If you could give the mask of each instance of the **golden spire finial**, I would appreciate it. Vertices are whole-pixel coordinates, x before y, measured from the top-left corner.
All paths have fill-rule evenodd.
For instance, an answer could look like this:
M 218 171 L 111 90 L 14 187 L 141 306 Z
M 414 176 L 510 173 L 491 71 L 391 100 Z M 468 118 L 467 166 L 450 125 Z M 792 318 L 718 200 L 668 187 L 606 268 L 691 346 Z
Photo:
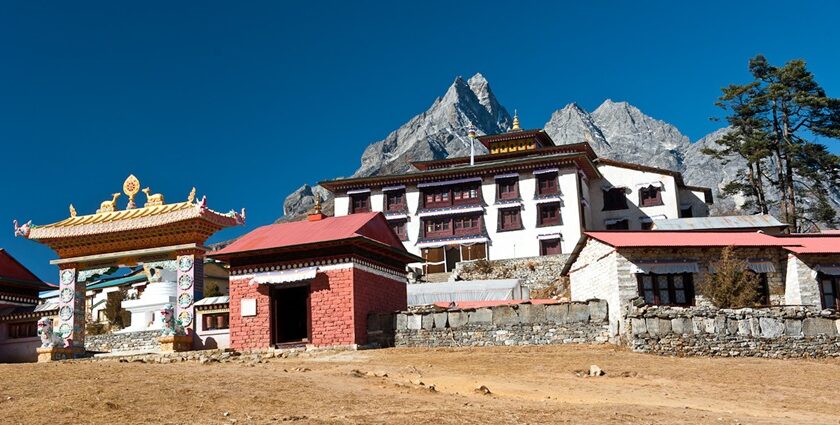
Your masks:
M 77 216 L 77 212 L 72 203 L 69 206 L 70 215 L 71 217 L 75 217 Z
M 195 199 L 196 192 L 196 188 L 194 187 L 193 187 L 188 196 L 187 202 L 190 203 L 192 203 Z
M 314 196 L 315 198 L 313 210 L 314 214 L 321 214 L 321 202 L 320 195 L 316 194 Z
M 521 130 L 520 123 L 517 110 L 515 110 L 515 114 L 513 118 L 513 125 L 511 129 L 511 131 L 519 131 Z

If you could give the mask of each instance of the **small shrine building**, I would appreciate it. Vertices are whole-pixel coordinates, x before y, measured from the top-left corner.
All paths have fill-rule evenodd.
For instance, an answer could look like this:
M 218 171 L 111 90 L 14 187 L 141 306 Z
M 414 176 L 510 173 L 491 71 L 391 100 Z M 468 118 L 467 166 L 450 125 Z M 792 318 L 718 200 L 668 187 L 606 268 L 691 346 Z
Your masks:
M 276 224 L 258 228 L 226 247 L 208 256 L 230 264 L 230 347 L 237 350 L 295 346 L 355 346 L 367 343 L 366 324 L 369 313 L 403 310 L 407 307 L 406 266 L 421 259 L 408 252 L 381 213 L 358 214 L 340 217 L 325 217 L 316 203 L 315 212 L 305 221 Z
M 37 328 L 37 320 L 44 314 L 39 303 L 39 292 L 55 288 L 42 281 L 4 249 L 0 248 L 0 363 L 31 361 L 34 357 L 34 348 L 38 345 Z

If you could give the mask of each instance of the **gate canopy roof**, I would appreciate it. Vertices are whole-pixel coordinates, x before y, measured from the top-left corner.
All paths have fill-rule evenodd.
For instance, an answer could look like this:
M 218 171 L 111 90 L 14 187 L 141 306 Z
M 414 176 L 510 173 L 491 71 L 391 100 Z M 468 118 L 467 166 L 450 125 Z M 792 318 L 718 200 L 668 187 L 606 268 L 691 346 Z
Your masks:
M 139 182 L 131 175 L 124 185 L 124 191 L 129 198 L 128 204 L 124 210 L 117 209 L 116 201 L 120 194 L 114 194 L 112 200 L 103 202 L 95 214 L 77 215 L 74 206 L 70 206 L 70 217 L 52 224 L 40 225 L 25 224 L 21 226 L 16 225 L 16 234 L 47 245 L 57 253 L 60 258 L 66 258 L 188 244 L 203 245 L 212 234 L 224 228 L 245 223 L 245 211 L 222 213 L 207 208 L 206 197 L 196 202 L 194 188 L 184 202 L 165 204 L 162 194 L 152 194 L 145 188 L 147 203 L 139 208 L 134 205 L 134 197 L 139 191 Z

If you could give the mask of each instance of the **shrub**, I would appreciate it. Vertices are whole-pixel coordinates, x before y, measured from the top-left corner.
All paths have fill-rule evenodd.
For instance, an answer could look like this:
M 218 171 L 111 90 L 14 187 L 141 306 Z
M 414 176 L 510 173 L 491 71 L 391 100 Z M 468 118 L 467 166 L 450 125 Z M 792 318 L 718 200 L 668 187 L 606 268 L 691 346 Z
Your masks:
M 721 258 L 716 265 L 716 273 L 708 273 L 703 281 L 699 286 L 699 293 L 719 308 L 752 307 L 759 305 L 760 301 L 760 283 L 756 274 L 749 270 L 747 262 L 737 257 L 733 245 L 722 249 Z
M 105 317 L 106 317 L 111 328 L 121 329 L 130 326 L 130 321 L 131 315 L 127 310 L 123 309 L 121 305 L 122 301 L 126 299 L 127 293 L 127 288 L 119 288 L 121 290 L 107 294 L 107 299 L 104 311 Z

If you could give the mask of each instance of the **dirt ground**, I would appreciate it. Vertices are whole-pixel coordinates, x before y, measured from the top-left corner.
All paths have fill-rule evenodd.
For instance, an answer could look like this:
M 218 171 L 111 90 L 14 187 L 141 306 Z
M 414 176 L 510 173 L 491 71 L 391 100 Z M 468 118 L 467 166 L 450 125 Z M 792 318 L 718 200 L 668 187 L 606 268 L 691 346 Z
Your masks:
M 446 424 L 476 423 L 673 424 L 709 423 L 718 424 L 840 424 L 837 384 L 840 380 L 840 360 L 792 360 L 671 358 L 631 353 L 612 347 L 556 346 L 552 347 L 462 349 L 392 349 L 318 354 L 312 357 L 270 360 L 259 364 L 213 363 L 204 365 L 196 363 L 156 364 L 105 362 L 77 362 L 46 364 L 0 365 L 0 408 L 4 424 L 121 424 L 150 423 L 160 424 L 301 423 L 423 423 Z M 607 373 L 598 378 L 577 376 L 595 363 Z M 475 390 L 482 385 L 489 389 L 489 395 Z

